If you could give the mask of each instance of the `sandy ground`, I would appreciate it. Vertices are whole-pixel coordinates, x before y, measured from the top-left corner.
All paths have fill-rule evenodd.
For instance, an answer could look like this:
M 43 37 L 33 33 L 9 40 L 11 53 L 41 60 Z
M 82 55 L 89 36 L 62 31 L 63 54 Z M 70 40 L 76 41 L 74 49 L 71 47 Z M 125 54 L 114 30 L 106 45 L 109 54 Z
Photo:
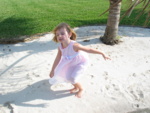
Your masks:
M 84 27 L 74 28 L 78 36 L 78 42 L 86 46 L 101 50 L 111 57 L 112 61 L 106 61 L 99 55 L 89 54 L 90 60 L 90 64 L 82 80 L 85 90 L 83 97 L 79 99 L 72 94 L 68 93 L 68 89 L 72 88 L 72 84 L 59 84 L 51 86 L 48 82 L 50 70 L 56 55 L 58 45 L 51 40 L 53 35 L 51 34 L 47 34 L 38 39 L 29 42 L 14 44 L 5 45 L 1 44 L 0 47 L 0 113 L 150 113 L 150 29 L 133 27 L 119 27 L 119 33 L 122 37 L 121 39 L 123 42 L 117 45 L 112 46 L 106 45 L 99 41 L 99 37 L 104 34 L 105 26 L 90 26 Z M 88 42 L 82 42 L 86 39 L 91 40 Z

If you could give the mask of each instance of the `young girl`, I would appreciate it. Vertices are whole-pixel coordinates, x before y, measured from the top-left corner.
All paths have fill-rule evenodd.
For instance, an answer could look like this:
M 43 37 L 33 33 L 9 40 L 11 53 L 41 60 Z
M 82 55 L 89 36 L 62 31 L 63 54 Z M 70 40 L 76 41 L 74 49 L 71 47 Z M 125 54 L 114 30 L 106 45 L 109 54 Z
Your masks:
M 50 84 L 54 84 L 62 82 L 71 82 L 74 87 L 74 88 L 70 90 L 70 93 L 78 92 L 76 94 L 76 96 L 80 98 L 81 97 L 83 92 L 83 88 L 79 81 L 82 75 L 88 64 L 88 57 L 87 53 L 99 54 L 102 55 L 105 60 L 109 59 L 111 58 L 106 57 L 105 54 L 95 49 L 92 49 L 84 46 L 74 41 L 75 39 L 76 41 L 76 33 L 71 29 L 69 25 L 65 23 L 60 23 L 53 31 L 54 35 L 53 40 L 54 41 L 60 44 L 58 48 L 58 52 L 54 62 L 49 76 L 52 78 L 49 80 Z

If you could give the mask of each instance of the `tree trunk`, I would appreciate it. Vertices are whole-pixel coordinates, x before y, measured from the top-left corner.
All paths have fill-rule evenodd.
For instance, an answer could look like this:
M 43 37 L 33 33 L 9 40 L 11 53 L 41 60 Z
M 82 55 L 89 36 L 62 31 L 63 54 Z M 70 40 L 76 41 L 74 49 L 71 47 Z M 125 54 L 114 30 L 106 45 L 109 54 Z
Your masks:
M 121 0 L 109 0 L 110 2 L 110 8 L 108 17 L 107 24 L 105 31 L 104 36 L 103 36 L 100 38 L 103 43 L 110 45 L 118 44 L 119 43 L 118 30 L 119 22 L 120 18 L 121 2 L 118 1 L 120 1 Z M 120 3 L 116 3 L 118 2 L 119 2 Z

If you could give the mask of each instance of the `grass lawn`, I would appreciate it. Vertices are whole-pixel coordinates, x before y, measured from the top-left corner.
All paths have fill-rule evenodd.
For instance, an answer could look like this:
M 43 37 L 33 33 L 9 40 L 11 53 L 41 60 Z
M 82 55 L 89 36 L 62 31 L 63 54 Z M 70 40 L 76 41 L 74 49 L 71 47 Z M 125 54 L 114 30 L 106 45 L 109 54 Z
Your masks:
M 27 35 L 31 35 L 39 33 L 49 32 L 50 31 L 57 25 L 62 22 L 65 22 L 71 25 L 71 27 L 75 27 L 87 25 L 95 25 L 106 24 L 107 22 L 107 17 L 108 13 L 100 17 L 99 15 L 106 10 L 109 6 L 109 1 L 107 0 L 0 0 L 0 38 L 12 38 Z M 136 9 L 130 18 L 126 18 L 119 24 L 124 25 L 131 25 L 135 20 L 135 16 L 137 12 L 138 9 Z M 144 22 L 146 16 L 144 15 L 145 16 L 141 16 L 140 20 L 134 25 L 138 26 L 142 26 Z M 122 11 L 123 13 L 124 11 L 124 5 Z

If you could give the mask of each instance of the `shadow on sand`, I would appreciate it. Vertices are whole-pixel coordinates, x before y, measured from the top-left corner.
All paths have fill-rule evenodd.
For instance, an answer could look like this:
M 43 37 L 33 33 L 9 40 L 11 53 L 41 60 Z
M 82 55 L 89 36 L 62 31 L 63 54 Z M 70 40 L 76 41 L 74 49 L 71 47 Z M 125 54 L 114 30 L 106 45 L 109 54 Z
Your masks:
M 139 109 L 134 111 L 128 112 L 126 113 L 150 113 L 150 108 L 145 108 L 143 109 Z
M 32 102 L 30 101 L 36 101 L 37 99 L 50 101 L 53 100 L 63 98 L 74 95 L 75 94 L 70 94 L 69 90 L 53 91 L 49 88 L 52 86 L 48 83 L 48 79 L 46 79 L 35 83 L 31 85 L 29 85 L 24 89 L 20 91 L 16 92 L 14 92 L 3 95 L 0 94 L 0 104 L 2 104 L 6 106 L 10 104 L 14 104 L 18 106 L 31 107 L 46 107 L 46 103 L 39 103 L 41 104 L 37 103 L 31 104 Z

